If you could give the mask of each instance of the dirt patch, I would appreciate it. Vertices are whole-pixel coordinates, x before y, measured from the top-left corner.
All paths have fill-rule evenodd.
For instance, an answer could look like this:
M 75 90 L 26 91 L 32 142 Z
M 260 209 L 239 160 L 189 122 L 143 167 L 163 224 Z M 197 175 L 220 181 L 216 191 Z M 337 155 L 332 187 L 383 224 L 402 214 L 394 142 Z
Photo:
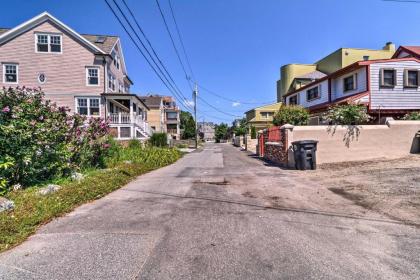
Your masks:
M 420 224 L 420 155 L 413 155 L 398 159 L 357 162 L 330 164 L 322 164 L 318 170 L 307 172 L 305 177 L 318 183 L 326 187 L 331 191 L 351 201 L 356 204 L 365 208 L 411 224 Z

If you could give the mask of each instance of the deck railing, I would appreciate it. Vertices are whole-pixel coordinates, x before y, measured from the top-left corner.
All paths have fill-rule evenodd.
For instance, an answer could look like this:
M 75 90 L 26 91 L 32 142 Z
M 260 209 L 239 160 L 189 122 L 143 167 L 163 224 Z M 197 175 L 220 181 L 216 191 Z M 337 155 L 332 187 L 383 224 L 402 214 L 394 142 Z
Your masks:
M 149 126 L 149 124 L 145 121 L 143 119 L 141 115 L 139 115 L 133 114 L 133 120 L 131 117 L 129 113 L 126 113 L 121 112 L 117 113 L 109 113 L 109 119 L 111 124 L 134 124 L 139 127 L 145 132 L 150 135 L 154 134 L 153 133 L 153 131 Z

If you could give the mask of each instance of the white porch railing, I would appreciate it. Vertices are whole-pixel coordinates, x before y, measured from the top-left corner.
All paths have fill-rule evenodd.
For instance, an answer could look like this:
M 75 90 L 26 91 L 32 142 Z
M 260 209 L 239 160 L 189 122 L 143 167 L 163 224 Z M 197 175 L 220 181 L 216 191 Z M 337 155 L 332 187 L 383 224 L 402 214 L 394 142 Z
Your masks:
M 112 124 L 127 124 L 131 123 L 130 114 L 128 113 L 123 113 L 119 112 L 121 113 L 110 113 L 109 116 L 111 125 Z
M 133 118 L 132 120 L 129 113 L 118 112 L 120 113 L 110 113 L 109 115 L 110 123 L 115 125 L 122 124 L 133 124 L 149 135 L 149 136 L 153 134 L 153 130 L 149 127 L 149 124 L 145 121 L 143 119 L 141 115 L 139 115 L 133 114 Z

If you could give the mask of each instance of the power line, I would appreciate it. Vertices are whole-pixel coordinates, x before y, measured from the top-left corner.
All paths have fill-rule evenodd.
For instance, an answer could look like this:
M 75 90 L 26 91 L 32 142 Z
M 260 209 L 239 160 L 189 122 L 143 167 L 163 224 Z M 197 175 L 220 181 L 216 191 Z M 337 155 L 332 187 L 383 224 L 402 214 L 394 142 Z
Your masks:
M 184 72 L 185 76 L 186 79 L 191 90 L 192 92 L 193 90 L 193 89 L 190 83 L 190 78 L 186 70 L 179 53 L 172 35 L 170 30 L 163 12 L 159 3 L 159 0 L 155 0 L 157 5 L 163 21 L 167 31 L 172 43 L 174 49 L 180 63 Z
M 198 95 L 198 99 L 199 99 L 203 102 L 210 107 L 214 109 L 220 113 L 230 116 L 235 117 L 241 117 L 239 116 L 228 113 L 225 112 L 216 107 L 209 103 L 204 99 L 199 96 Z
M 148 59 L 145 54 L 137 43 L 132 36 L 120 19 L 110 4 L 107 0 L 105 0 L 106 3 L 110 9 L 113 14 L 116 18 L 127 34 L 138 50 L 142 55 L 148 64 L 152 69 L 153 71 L 158 77 L 168 90 L 172 93 L 174 92 L 172 90 L 168 85 L 163 79 L 152 64 Z M 182 102 L 181 105 L 183 105 Z M 187 110 L 188 112 L 188 107 Z
M 198 87 L 207 92 L 221 99 L 231 102 L 235 103 L 236 102 L 243 104 L 251 105 L 266 104 L 270 104 L 275 102 L 276 101 L 268 102 L 256 102 L 244 101 L 236 100 L 225 97 L 224 96 L 217 93 L 208 89 L 197 83 Z
M 167 83 L 171 86 L 173 90 L 181 95 L 182 95 L 182 93 L 173 79 L 171 75 L 161 61 L 155 51 L 155 54 L 158 60 L 161 64 L 172 82 L 173 83 L 171 83 L 163 72 L 161 68 L 147 48 L 138 34 L 125 15 L 125 14 L 115 0 L 112 0 L 120 13 L 128 24 L 131 29 L 134 33 L 134 34 L 140 42 L 146 52 L 157 68 L 161 74 L 165 79 Z M 131 11 L 128 7 L 128 5 L 126 5 L 126 6 L 130 13 L 131 13 Z M 187 103 L 183 104 L 187 107 L 188 107 Z M 136 23 L 138 23 L 137 20 Z
M 121 0 L 133 19 L 136 25 L 145 39 L 150 48 L 167 75 L 169 76 L 169 78 L 175 86 L 179 93 L 186 99 L 182 94 L 181 90 L 179 89 L 171 75 L 159 57 L 159 56 L 156 52 L 147 36 L 141 27 L 135 16 L 129 7 L 125 0 Z M 118 9 L 119 7 L 117 3 L 113 0 L 114 2 L 117 6 Z M 150 56 L 152 57 L 148 51 L 147 51 Z M 188 103 L 184 105 L 188 106 Z M 120 12 L 122 12 L 120 9 Z M 143 47 L 145 47 L 144 44 Z
M 189 58 L 186 51 L 181 34 L 179 29 L 178 26 L 173 9 L 173 7 L 171 1 L 172 0 L 168 0 L 168 1 L 170 8 L 171 13 L 176 29 L 182 48 L 183 52 L 187 62 L 188 67 L 192 76 L 194 81 L 196 81 L 196 79 L 190 63 Z

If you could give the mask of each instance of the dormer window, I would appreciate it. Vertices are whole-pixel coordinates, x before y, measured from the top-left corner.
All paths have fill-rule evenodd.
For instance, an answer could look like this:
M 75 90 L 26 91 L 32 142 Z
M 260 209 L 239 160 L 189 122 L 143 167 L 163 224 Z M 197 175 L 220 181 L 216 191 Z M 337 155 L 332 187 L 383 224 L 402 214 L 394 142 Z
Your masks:
M 61 53 L 62 49 L 62 37 L 61 35 L 49 34 L 36 34 L 36 52 L 41 53 Z

